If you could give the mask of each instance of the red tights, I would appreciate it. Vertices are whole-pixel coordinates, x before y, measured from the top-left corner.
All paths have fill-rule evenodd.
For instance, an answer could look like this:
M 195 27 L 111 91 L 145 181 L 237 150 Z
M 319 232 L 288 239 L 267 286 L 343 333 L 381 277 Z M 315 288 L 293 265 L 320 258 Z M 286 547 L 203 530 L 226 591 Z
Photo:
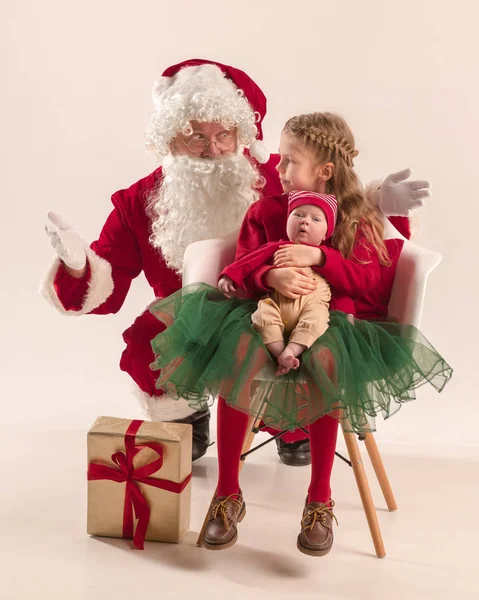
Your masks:
M 217 496 L 228 496 L 239 492 L 239 465 L 241 452 L 244 439 L 247 432 L 248 415 L 228 406 L 222 398 L 218 398 L 217 432 L 219 477 L 218 479 Z M 309 425 L 309 432 L 312 464 L 311 469 L 311 479 L 308 494 L 308 502 L 328 502 L 331 496 L 330 479 L 333 464 L 336 445 L 338 426 L 338 421 L 326 415 Z

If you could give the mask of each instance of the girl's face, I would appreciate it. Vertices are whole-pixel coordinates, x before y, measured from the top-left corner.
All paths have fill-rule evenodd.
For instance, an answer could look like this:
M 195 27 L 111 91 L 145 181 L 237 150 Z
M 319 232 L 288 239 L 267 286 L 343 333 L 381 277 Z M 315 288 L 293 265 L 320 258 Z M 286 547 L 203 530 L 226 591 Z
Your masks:
M 294 209 L 290 214 L 287 221 L 287 225 L 286 229 L 289 240 L 296 243 L 305 243 L 313 245 L 320 245 L 324 238 L 327 232 L 327 222 L 325 214 L 323 210 L 317 206 L 313 205 L 303 205 Z
M 281 134 L 279 149 L 280 161 L 276 168 L 279 174 L 284 193 L 295 191 L 311 191 L 319 193 L 326 193 L 326 181 L 331 178 L 333 166 L 332 163 L 321 164 L 314 156 L 313 151 L 299 142 L 294 136 L 287 132 Z

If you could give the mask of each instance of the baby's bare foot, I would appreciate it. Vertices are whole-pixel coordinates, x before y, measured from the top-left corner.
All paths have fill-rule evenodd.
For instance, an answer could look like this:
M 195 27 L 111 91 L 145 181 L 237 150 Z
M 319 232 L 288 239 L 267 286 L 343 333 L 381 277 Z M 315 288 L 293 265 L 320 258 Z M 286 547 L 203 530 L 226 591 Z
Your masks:
M 275 375 L 280 376 L 286 374 L 292 369 L 296 369 L 299 367 L 300 363 L 299 359 L 296 357 L 291 349 L 287 347 L 281 354 L 278 358 L 278 368 Z
M 291 370 L 289 367 L 283 366 L 278 364 L 278 366 L 275 373 L 276 376 L 281 376 L 287 374 Z

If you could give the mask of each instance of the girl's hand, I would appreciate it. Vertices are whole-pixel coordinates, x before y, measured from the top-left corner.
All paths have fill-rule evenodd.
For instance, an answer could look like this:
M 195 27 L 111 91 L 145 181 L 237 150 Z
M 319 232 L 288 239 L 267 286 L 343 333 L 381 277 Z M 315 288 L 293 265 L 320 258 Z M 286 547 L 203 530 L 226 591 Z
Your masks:
M 218 283 L 218 288 L 225 296 L 229 298 L 234 294 L 236 289 L 236 285 L 234 283 L 229 277 L 224 276 L 222 277 L 221 277 Z
M 267 286 L 275 290 L 285 296 L 291 299 L 297 299 L 303 295 L 307 295 L 316 289 L 317 285 L 316 281 L 308 275 L 308 271 L 301 268 L 274 268 L 267 273 L 265 280 Z
M 320 248 L 299 244 L 288 244 L 280 246 L 280 249 L 276 251 L 273 261 L 275 267 L 300 267 L 320 266 L 323 259 L 323 254 Z

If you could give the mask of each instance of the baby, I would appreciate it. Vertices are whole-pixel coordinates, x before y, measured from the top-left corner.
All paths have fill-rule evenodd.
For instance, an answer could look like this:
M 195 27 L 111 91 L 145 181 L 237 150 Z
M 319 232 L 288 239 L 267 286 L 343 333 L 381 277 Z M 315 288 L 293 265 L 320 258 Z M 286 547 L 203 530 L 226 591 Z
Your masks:
M 257 310 L 252 314 L 252 325 L 258 332 L 269 351 L 277 358 L 278 364 L 277 375 L 284 375 L 292 369 L 297 369 L 300 363 L 298 357 L 318 339 L 327 329 L 329 321 L 329 302 L 331 298 L 330 288 L 326 280 L 308 266 L 306 269 L 317 284 L 315 291 L 295 299 L 291 299 L 275 291 L 259 301 Z M 288 215 L 286 230 L 289 242 L 317 246 L 332 235 L 335 226 L 337 211 L 337 201 L 333 195 L 302 191 L 289 193 L 288 200 Z M 287 242 L 267 243 L 253 253 L 249 254 L 226 268 L 221 275 L 218 284 L 219 289 L 228 296 L 238 287 L 243 287 L 244 279 L 265 264 L 269 263 L 278 249 Z

